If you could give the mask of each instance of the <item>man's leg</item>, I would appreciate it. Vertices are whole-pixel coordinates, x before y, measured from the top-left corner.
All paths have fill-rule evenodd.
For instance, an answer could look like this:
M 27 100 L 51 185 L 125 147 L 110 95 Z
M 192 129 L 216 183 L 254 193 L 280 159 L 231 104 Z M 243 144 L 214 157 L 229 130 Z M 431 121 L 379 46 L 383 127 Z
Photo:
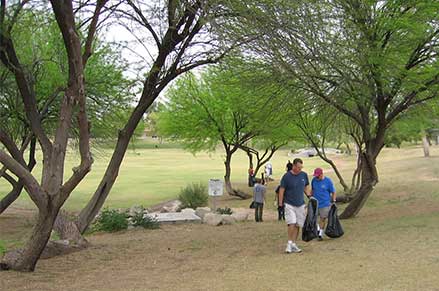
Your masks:
M 319 225 L 321 230 L 324 230 L 325 228 L 326 222 L 326 218 L 320 218 Z
M 319 218 L 319 227 L 318 240 L 322 240 L 323 239 L 323 235 L 326 223 L 326 219 L 328 216 L 329 211 L 329 207 L 323 207 L 318 210 Z
M 258 216 L 258 207 L 259 207 L 258 203 L 255 202 L 255 221 L 258 222 L 259 221 Z
M 301 225 L 301 223 L 298 219 L 294 207 L 288 204 L 285 204 L 285 216 L 287 225 L 288 241 L 287 246 L 285 251 L 288 253 L 297 253 L 302 251 L 297 247 L 296 242 L 298 237 L 299 231 L 299 225 Z
M 263 222 L 263 208 L 264 204 L 262 202 L 259 207 L 259 221 L 262 222 Z
M 296 243 L 299 231 L 299 227 L 295 224 L 292 224 L 288 225 L 288 240 L 293 242 L 294 245 Z

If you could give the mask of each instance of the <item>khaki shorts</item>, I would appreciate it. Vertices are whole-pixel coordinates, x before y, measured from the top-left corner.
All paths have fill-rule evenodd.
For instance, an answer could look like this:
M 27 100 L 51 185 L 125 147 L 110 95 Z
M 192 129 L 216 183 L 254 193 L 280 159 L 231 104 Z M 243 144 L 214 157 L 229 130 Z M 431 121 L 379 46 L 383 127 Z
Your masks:
M 319 218 L 325 219 L 327 218 L 329 213 L 330 208 L 329 206 L 327 207 L 323 207 L 318 209 L 318 215 L 321 217 Z
M 305 205 L 300 206 L 298 207 L 285 203 L 285 220 L 288 225 L 293 224 L 294 224 L 300 227 L 303 227 L 306 215 L 305 210 Z

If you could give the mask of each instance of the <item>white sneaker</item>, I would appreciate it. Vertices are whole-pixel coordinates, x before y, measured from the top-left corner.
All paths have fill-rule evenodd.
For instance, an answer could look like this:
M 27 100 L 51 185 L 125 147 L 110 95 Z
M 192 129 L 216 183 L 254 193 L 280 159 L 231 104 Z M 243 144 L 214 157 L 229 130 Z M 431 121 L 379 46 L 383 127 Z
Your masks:
M 292 246 L 294 246 L 290 243 L 287 243 L 287 246 L 285 252 L 288 253 L 292 253 Z
M 288 253 L 299 253 L 303 251 L 299 248 L 298 248 L 296 244 L 287 244 L 287 246 L 285 252 Z
M 292 247 L 292 252 L 295 253 L 299 253 L 303 251 L 299 248 L 298 247 L 297 245 L 293 244 Z

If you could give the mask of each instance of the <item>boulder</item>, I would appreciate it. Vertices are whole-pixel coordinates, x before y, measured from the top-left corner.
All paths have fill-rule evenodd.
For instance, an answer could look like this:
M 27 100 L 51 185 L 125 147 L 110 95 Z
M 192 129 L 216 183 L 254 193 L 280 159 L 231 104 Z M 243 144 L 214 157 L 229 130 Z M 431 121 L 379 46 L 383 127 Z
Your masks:
M 191 208 L 185 208 L 181 210 L 182 213 L 195 214 L 195 210 Z
M 148 212 L 158 212 L 162 213 L 173 212 L 177 212 L 181 210 L 181 206 L 182 204 L 180 200 L 176 199 L 174 200 L 172 200 L 161 203 L 151 207 Z
M 236 219 L 232 215 L 228 215 L 224 214 L 220 216 L 222 216 L 222 224 L 225 225 L 231 225 L 236 223 Z
M 135 205 L 131 207 L 128 212 L 128 215 L 131 217 L 135 216 L 138 213 L 143 213 L 144 211 L 144 207 L 140 205 Z
M 206 214 L 205 214 L 203 219 L 203 223 L 205 223 L 209 225 L 217 226 L 221 224 L 223 219 L 222 215 L 213 213 L 208 213 Z
M 197 207 L 195 211 L 195 215 L 196 215 L 202 219 L 203 219 L 206 214 L 211 212 L 211 209 L 208 207 Z
M 248 219 L 249 213 L 239 212 L 237 213 L 233 213 L 231 216 L 238 222 L 247 221 Z

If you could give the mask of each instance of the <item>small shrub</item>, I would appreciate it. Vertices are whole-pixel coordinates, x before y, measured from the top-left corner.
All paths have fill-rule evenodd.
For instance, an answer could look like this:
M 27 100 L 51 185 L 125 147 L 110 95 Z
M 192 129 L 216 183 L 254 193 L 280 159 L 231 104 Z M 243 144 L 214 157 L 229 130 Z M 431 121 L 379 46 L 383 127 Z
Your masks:
M 126 213 L 121 213 L 115 209 L 111 209 L 105 208 L 100 215 L 96 221 L 95 230 L 99 231 L 114 232 L 122 230 L 127 229 L 128 225 L 128 222 Z
M 208 199 L 207 186 L 201 183 L 194 183 L 187 186 L 180 191 L 179 199 L 182 203 L 182 208 L 192 208 L 194 209 L 198 207 L 206 206 L 208 203 Z
M 220 214 L 225 214 L 230 215 L 234 212 L 231 210 L 232 209 L 226 206 L 225 208 L 217 208 L 216 212 Z
M 160 227 L 159 223 L 155 218 L 148 216 L 143 216 L 145 215 L 141 212 L 139 212 L 132 216 L 132 225 L 136 227 L 142 227 L 148 229 L 157 229 Z

